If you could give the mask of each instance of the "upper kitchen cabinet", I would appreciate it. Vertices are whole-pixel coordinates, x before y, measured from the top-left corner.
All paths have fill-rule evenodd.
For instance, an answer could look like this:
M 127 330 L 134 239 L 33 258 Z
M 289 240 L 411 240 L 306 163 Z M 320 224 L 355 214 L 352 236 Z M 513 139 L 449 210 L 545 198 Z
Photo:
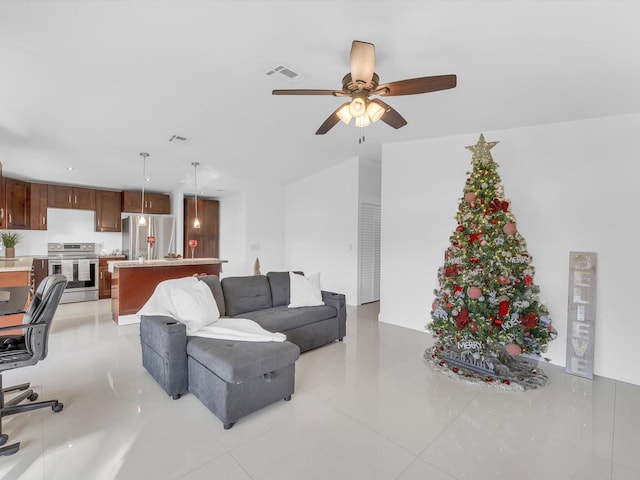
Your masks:
M 30 230 L 47 230 L 47 213 L 48 191 L 48 184 L 31 183 L 30 220 Z
M 145 191 L 144 196 L 144 214 L 170 214 L 170 195 L 148 192 Z M 124 191 L 122 194 L 122 210 L 125 212 L 140 214 L 142 210 L 142 191 Z
M 120 191 L 95 190 L 96 219 L 95 230 L 98 232 L 121 232 L 121 226 L 122 196 Z
M 48 206 L 51 208 L 67 208 L 87 210 L 95 210 L 96 206 L 96 193 L 94 189 L 83 188 L 61 185 L 48 185 Z
M 4 179 L 4 188 L 2 193 L 4 196 L 4 214 L 6 218 L 5 228 L 9 229 L 28 229 L 30 221 L 30 183 L 10 178 Z

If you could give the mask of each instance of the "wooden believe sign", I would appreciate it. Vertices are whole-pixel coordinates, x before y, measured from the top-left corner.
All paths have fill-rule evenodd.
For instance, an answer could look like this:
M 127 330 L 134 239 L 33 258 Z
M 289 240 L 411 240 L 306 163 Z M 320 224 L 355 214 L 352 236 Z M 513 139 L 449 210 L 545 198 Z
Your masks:
M 594 345 L 595 331 L 596 297 L 596 274 L 597 254 L 593 252 L 570 252 L 569 284 L 568 299 L 566 372 L 575 375 L 591 379 L 593 378 Z

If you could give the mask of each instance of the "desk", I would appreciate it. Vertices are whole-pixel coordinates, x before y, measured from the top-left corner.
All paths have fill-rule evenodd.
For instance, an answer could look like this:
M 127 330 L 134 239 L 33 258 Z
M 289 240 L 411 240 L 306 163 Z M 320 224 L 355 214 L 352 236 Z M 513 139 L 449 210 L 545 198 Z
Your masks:
M 25 285 L 20 286 L 16 286 L 0 287 L 0 292 L 9 292 L 9 301 L 0 301 L 0 327 L 5 327 L 22 324 L 23 314 L 25 310 L 30 291 L 30 287 Z M 2 332 L 2 336 L 15 335 L 23 335 L 23 329 Z
M 29 286 L 13 286 L 9 287 L 0 287 L 0 316 L 24 313 L 30 289 Z M 5 301 L 4 297 L 6 296 L 7 291 L 9 299 Z

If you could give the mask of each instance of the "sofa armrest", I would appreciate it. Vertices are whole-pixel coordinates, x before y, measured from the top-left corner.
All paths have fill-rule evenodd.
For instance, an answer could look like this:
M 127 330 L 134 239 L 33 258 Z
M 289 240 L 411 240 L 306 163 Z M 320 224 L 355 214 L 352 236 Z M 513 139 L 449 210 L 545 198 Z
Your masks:
M 142 315 L 140 325 L 140 336 L 142 349 L 143 365 L 153 377 L 165 390 L 171 396 L 176 399 L 188 390 L 187 351 L 186 353 L 187 338 L 185 325 L 168 316 L 146 316 Z
M 341 342 L 346 334 L 346 304 L 345 295 L 333 292 L 326 291 L 322 290 L 322 299 L 326 305 L 333 306 L 337 310 L 338 322 L 338 330 L 339 328 L 338 338 Z

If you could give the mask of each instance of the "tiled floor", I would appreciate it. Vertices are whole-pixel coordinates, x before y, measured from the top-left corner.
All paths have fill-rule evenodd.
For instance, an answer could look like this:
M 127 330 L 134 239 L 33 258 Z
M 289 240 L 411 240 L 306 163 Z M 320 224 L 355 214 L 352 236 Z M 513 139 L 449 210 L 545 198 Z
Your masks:
M 59 398 L 66 406 L 60 414 L 46 409 L 3 418 L 3 430 L 23 445 L 16 455 L 0 458 L 0 479 L 94 480 L 119 479 L 323 480 L 354 479 L 442 480 L 465 479 L 625 480 L 640 479 L 640 387 L 601 378 L 590 381 L 567 375 L 559 367 L 545 366 L 551 381 L 544 388 L 526 392 L 506 392 L 464 383 L 432 370 L 421 358 L 432 337 L 428 334 L 376 322 L 378 304 L 348 309 L 348 332 L 345 340 L 303 354 L 296 364 L 296 391 L 291 402 L 279 402 L 238 421 L 232 430 L 224 431 L 220 422 L 191 394 L 173 402 L 142 368 L 137 325 L 118 327 L 110 320 L 109 301 L 61 305 L 52 330 L 48 359 L 35 366 L 4 373 L 5 385 L 31 380 L 43 398 Z

